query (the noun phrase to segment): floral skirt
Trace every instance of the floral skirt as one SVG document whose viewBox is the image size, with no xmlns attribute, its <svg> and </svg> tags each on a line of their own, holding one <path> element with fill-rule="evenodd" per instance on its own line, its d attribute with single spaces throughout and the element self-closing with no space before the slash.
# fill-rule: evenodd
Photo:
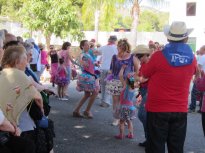
<svg viewBox="0 0 205 153">
<path fill-rule="evenodd" d="M 120 94 L 122 90 L 123 86 L 120 80 L 114 79 L 110 80 L 107 80 L 106 83 L 106 91 L 108 94 L 115 95 L 120 95 Z"/>
<path fill-rule="evenodd" d="M 114 116 L 116 119 L 125 120 L 123 121 L 128 121 L 133 119 L 136 118 L 136 108 L 134 106 L 122 105 L 120 106 L 118 107 L 120 108 L 117 108 L 114 114 Z"/>
<path fill-rule="evenodd" d="M 55 79 L 55 83 L 60 86 L 65 86 L 69 84 L 69 80 L 68 82 L 67 78 L 63 77 L 56 77 Z"/>
<path fill-rule="evenodd" d="M 90 92 L 99 91 L 99 79 L 95 79 L 95 77 L 91 75 L 86 73 L 83 73 L 78 76 L 77 85 L 76 89 L 80 92 L 82 91 L 86 91 Z"/>
</svg>

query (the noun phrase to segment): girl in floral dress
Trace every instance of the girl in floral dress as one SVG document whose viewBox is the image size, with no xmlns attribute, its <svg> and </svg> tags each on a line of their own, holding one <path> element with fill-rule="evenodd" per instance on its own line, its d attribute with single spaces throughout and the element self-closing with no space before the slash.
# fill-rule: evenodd
<svg viewBox="0 0 205 153">
<path fill-rule="evenodd" d="M 126 65 L 123 65 L 120 71 L 119 75 L 121 83 L 123 84 L 123 88 L 120 95 L 120 104 L 115 113 L 115 118 L 120 119 L 119 130 L 120 130 L 120 134 L 114 137 L 117 139 L 123 139 L 124 135 L 124 130 L 125 122 L 128 123 L 128 128 L 129 132 L 127 136 L 126 137 L 130 139 L 134 138 L 133 137 L 133 128 L 132 119 L 135 118 L 136 110 L 136 109 L 132 101 L 132 100 L 135 95 L 135 89 L 134 91 L 135 86 L 135 82 L 134 73 L 128 73 L 126 78 L 124 81 L 123 74 L 123 73 L 125 70 Z"/>
<path fill-rule="evenodd" d="M 69 80 L 67 78 L 68 73 L 66 68 L 64 64 L 64 59 L 62 58 L 59 59 L 59 64 L 56 75 L 56 79 L 55 80 L 57 81 L 55 81 L 58 86 L 58 92 L 59 100 L 69 100 L 63 96 L 65 96 L 65 91 L 67 88 L 67 84 L 68 86 Z"/>
</svg>

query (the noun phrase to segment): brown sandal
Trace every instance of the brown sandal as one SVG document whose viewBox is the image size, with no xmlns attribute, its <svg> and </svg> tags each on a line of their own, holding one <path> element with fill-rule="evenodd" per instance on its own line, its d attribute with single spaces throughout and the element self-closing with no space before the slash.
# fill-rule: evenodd
<svg viewBox="0 0 205 153">
<path fill-rule="evenodd" d="M 83 113 L 85 118 L 89 119 L 93 119 L 93 117 L 91 113 L 86 111 L 83 112 L 85 113 Z"/>
<path fill-rule="evenodd" d="M 78 112 L 73 112 L 73 117 L 79 118 L 83 118 L 83 116 Z"/>
</svg>

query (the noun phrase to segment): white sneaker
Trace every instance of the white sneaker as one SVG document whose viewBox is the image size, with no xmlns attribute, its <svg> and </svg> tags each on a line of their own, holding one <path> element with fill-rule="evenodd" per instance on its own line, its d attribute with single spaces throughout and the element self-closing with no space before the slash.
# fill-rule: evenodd
<svg viewBox="0 0 205 153">
<path fill-rule="evenodd" d="M 62 98 L 58 98 L 58 100 L 62 100 Z"/>
<path fill-rule="evenodd" d="M 113 124 L 112 122 L 112 126 L 118 126 L 119 122 L 119 119 L 114 119 Z"/>
<path fill-rule="evenodd" d="M 65 98 L 61 98 L 62 101 L 67 101 L 69 99 Z"/>
</svg>

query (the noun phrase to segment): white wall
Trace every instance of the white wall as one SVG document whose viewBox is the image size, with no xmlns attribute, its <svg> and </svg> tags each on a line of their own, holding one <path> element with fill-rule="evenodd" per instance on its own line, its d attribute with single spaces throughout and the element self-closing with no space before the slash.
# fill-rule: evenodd
<svg viewBox="0 0 205 153">
<path fill-rule="evenodd" d="M 196 49 L 199 49 L 201 46 L 205 44 L 205 21 L 204 17 L 205 13 L 205 1 L 203 0 L 171 0 L 170 3 L 170 20 L 169 18 L 170 23 L 173 21 L 182 21 L 186 22 L 188 28 L 192 28 L 195 30 L 191 33 L 190 37 L 196 37 Z M 186 6 L 187 2 L 196 2 L 196 16 L 186 16 Z"/>
<path fill-rule="evenodd" d="M 166 37 L 165 37 L 163 32 L 138 32 L 137 35 L 137 44 L 148 44 L 148 43 L 150 40 L 159 42 L 161 44 L 166 44 L 167 42 Z M 131 33 L 129 32 L 99 32 L 99 37 L 98 35 L 99 41 L 99 43 L 102 45 L 106 45 L 109 37 L 111 35 L 116 35 L 118 39 L 127 38 L 130 43 L 131 39 Z M 5 22 L 0 28 L 2 28 L 6 29 L 11 33 L 17 36 L 22 36 L 24 33 L 29 32 L 26 29 L 22 28 L 20 24 L 16 23 L 9 22 Z M 74 46 L 79 46 L 79 42 L 75 41 L 74 43 L 68 36 L 66 39 L 62 39 L 53 35 L 52 34 L 51 40 L 51 44 L 58 45 L 62 45 L 64 41 L 68 41 L 73 43 L 71 44 Z M 45 43 L 45 39 L 42 34 L 41 32 L 33 32 L 33 37 L 37 43 Z M 90 40 L 96 37 L 94 31 L 85 31 L 84 34 L 85 34 L 85 38 L 84 39 Z"/>
<path fill-rule="evenodd" d="M 153 41 L 157 41 L 161 44 L 166 44 L 167 42 L 167 41 L 166 37 L 165 37 L 163 32 L 138 32 L 137 35 L 137 44 L 149 44 L 147 43 L 151 40 Z M 131 33 L 129 32 L 99 32 L 99 36 L 98 37 L 99 39 L 99 43 L 102 45 L 106 45 L 107 43 L 107 41 L 110 35 L 116 35 L 118 39 L 127 38 L 130 43 L 131 39 L 130 41 L 131 35 Z M 85 38 L 88 40 L 92 40 L 90 39 L 94 38 L 95 34 L 93 31 L 85 31 Z"/>
</svg>

